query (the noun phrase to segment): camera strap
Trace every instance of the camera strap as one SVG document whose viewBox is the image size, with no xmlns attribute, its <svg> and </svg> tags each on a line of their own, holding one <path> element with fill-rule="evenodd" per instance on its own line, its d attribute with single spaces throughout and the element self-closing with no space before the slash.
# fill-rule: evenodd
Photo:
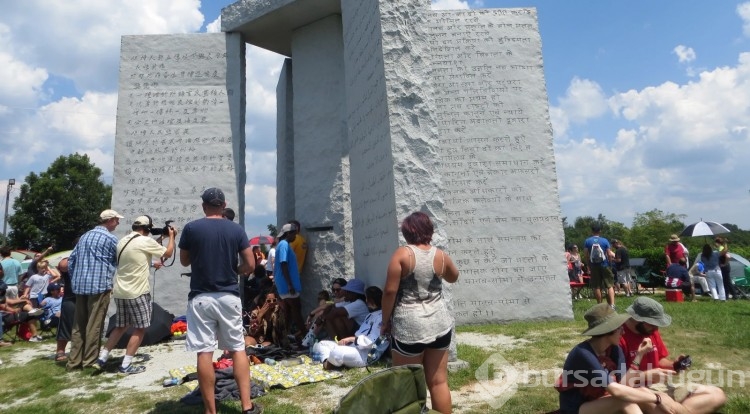
<svg viewBox="0 0 750 414">
<path fill-rule="evenodd" d="M 136 233 L 131 239 L 126 242 L 126 243 L 120 251 L 117 258 L 117 262 L 119 265 L 119 261 L 123 252 L 129 243 L 134 239 L 140 236 L 140 234 Z"/>
</svg>

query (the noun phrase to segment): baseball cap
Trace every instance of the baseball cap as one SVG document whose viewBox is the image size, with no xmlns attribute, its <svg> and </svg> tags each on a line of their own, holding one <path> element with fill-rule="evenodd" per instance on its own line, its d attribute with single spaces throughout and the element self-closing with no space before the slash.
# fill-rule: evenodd
<svg viewBox="0 0 750 414">
<path fill-rule="evenodd" d="M 147 226 L 152 225 L 152 221 L 149 217 L 144 215 L 145 216 L 140 216 L 134 220 L 133 225 L 138 226 Z"/>
<path fill-rule="evenodd" d="M 225 202 L 225 198 L 224 194 L 222 190 L 218 188 L 213 187 L 205 190 L 201 197 L 204 203 L 209 204 L 215 206 L 222 206 Z"/>
<path fill-rule="evenodd" d="M 283 225 L 279 234 L 278 237 L 282 237 L 288 233 L 289 232 L 293 231 L 297 231 L 297 229 L 295 225 L 290 223 L 286 223 L 288 224 Z"/>
<path fill-rule="evenodd" d="M 106 220 L 114 218 L 119 218 L 121 219 L 125 217 L 121 215 L 114 210 L 110 209 L 108 209 L 101 212 L 100 217 L 101 220 Z"/>
</svg>

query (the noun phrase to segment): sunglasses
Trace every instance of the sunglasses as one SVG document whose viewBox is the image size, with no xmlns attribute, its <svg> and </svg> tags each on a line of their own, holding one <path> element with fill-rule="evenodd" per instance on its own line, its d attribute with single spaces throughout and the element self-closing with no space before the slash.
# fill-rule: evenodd
<svg viewBox="0 0 750 414">
<path fill-rule="evenodd" d="M 277 301 L 277 299 L 268 299 L 267 298 L 266 303 L 276 303 Z"/>
<path fill-rule="evenodd" d="M 342 291 L 341 290 L 341 288 L 332 288 L 332 290 L 334 293 Z"/>
</svg>

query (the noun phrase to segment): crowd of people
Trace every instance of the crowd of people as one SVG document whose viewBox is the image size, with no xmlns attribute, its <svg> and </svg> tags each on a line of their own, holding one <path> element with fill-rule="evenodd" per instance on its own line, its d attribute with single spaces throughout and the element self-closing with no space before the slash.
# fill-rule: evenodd
<svg viewBox="0 0 750 414">
<path fill-rule="evenodd" d="M 317 292 L 318 305 L 303 317 L 301 295 L 306 293 L 301 278 L 307 247 L 296 220 L 284 224 L 267 252 L 251 245 L 243 228 L 234 222 L 234 212 L 227 208 L 223 190 L 211 187 L 201 194 L 204 217 L 186 224 L 178 243 L 174 227 L 156 240 L 150 237 L 153 224 L 150 216 L 140 216 L 131 223 L 132 232 L 119 240 L 112 234 L 124 217 L 112 209 L 101 212 L 99 225 L 82 235 L 69 257 L 53 268 L 44 258 L 52 249 L 36 254 L 27 276 L 22 276 L 6 248 L 0 249 L 5 299 L 0 305 L 4 320 L 27 325 L 33 340 L 38 340 L 37 327 L 58 326 L 55 360 L 71 370 L 86 368 L 105 370 L 110 354 L 127 329 L 133 328 L 118 372 L 134 375 L 147 369 L 132 362 L 151 320 L 152 309 L 148 277 L 150 268 L 157 268 L 179 248 L 180 264 L 191 267 L 190 290 L 188 295 L 186 349 L 196 352 L 199 386 L 206 412 L 215 412 L 213 351 L 222 349 L 233 362 L 243 413 L 261 413 L 262 407 L 250 398 L 248 348 L 279 348 L 296 351 L 312 349 L 327 369 L 365 366 L 372 362 L 372 350 L 385 340 L 390 346 L 393 365 L 423 364 L 433 410 L 448 414 L 453 408 L 447 380 L 448 349 L 455 324 L 442 295 L 443 283 L 455 283 L 460 273 L 448 253 L 431 245 L 434 227 L 426 213 L 414 212 L 402 221 L 400 229 L 407 245 L 397 248 L 389 259 L 384 286 L 368 286 L 360 279 L 333 278 L 328 289 Z M 585 314 L 589 339 L 576 346 L 567 357 L 558 384 L 561 412 L 653 412 L 656 405 L 675 412 L 711 412 L 726 402 L 723 392 L 715 387 L 689 384 L 681 388 L 663 388 L 667 379 L 685 364 L 686 356 L 671 357 L 657 330 L 672 322 L 657 301 L 639 296 L 624 316 L 615 312 L 615 287 L 622 287 L 624 296 L 631 296 L 629 253 L 622 241 L 605 239 L 596 223 L 581 253 L 575 244 L 566 251 L 570 281 L 582 282 L 586 271 L 598 303 Z M 706 244 L 698 260 L 688 268 L 688 251 L 674 234 L 665 249 L 667 285 L 695 293 L 693 283 L 697 283 L 716 300 L 727 300 L 721 273 L 728 253 L 726 239 L 716 238 L 716 249 Z M 101 346 L 104 317 L 112 297 L 116 306 L 115 327 L 105 345 Z"/>
<path fill-rule="evenodd" d="M 697 302 L 696 285 L 700 288 L 701 294 L 719 301 L 730 299 L 739 299 L 741 295 L 730 277 L 730 270 L 728 240 L 723 237 L 715 237 L 713 246 L 707 243 L 703 245 L 701 252 L 690 267 L 689 249 L 682 243 L 678 235 L 672 233 L 664 250 L 666 265 L 664 271 L 664 288 L 681 290 L 689 301 Z M 637 286 L 636 276 L 631 266 L 629 252 L 622 241 L 615 239 L 611 241 L 601 235 L 601 227 L 599 223 L 593 223 L 591 227 L 592 235 L 585 240 L 583 254 L 580 253 L 577 245 L 567 246 L 565 255 L 570 283 L 585 283 L 584 275 L 588 275 L 589 279 L 588 283 L 591 288 L 598 303 L 605 301 L 614 309 L 616 293 L 620 292 L 627 297 L 634 295 L 633 288 Z"/>
</svg>

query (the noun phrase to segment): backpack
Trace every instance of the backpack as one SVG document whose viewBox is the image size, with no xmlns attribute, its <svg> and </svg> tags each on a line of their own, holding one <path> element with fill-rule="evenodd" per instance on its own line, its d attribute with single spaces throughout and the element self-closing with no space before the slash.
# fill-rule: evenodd
<svg viewBox="0 0 750 414">
<path fill-rule="evenodd" d="M 605 261 L 605 257 L 604 252 L 599 243 L 598 244 L 599 239 L 597 238 L 591 248 L 590 259 L 591 263 L 595 264 L 599 264 Z"/>
</svg>

